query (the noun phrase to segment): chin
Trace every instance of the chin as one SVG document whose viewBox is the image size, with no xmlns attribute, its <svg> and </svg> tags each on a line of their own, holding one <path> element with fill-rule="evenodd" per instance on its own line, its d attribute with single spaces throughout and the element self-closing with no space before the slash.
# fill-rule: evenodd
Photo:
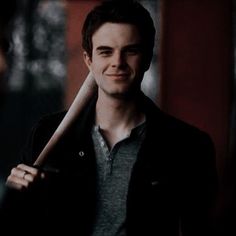
<svg viewBox="0 0 236 236">
<path fill-rule="evenodd" d="M 134 94 L 137 94 L 132 91 L 128 90 L 124 91 L 125 90 L 117 92 L 110 93 L 110 96 L 117 99 L 125 99 L 129 98 L 134 97 Z"/>
</svg>

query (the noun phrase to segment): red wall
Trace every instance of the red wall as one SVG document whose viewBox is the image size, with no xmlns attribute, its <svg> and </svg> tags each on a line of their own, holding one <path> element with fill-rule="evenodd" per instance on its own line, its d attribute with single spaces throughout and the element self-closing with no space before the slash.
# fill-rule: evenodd
<svg viewBox="0 0 236 236">
<path fill-rule="evenodd" d="M 229 0 L 209 0 L 205 1 L 201 0 L 162 0 L 161 23 L 161 88 L 161 107 L 168 112 L 191 123 L 208 132 L 214 140 L 217 152 L 217 164 L 220 174 L 224 169 L 224 161 L 227 156 L 229 131 L 230 92 L 231 68 L 231 5 Z"/>
<path fill-rule="evenodd" d="M 68 50 L 67 67 L 68 73 L 65 105 L 68 106 L 72 103 L 73 100 L 84 80 L 87 75 L 88 71 L 83 60 L 83 52 L 81 44 L 82 44 L 81 35 L 81 31 L 83 23 L 87 14 L 95 5 L 99 3 L 99 1 L 93 0 L 67 0 L 67 4 L 66 8 L 67 14 L 67 33 L 66 37 Z"/>
<path fill-rule="evenodd" d="M 229 171 L 228 164 L 229 160 L 234 158 L 229 156 L 229 138 L 231 102 L 230 86 L 232 83 L 232 56 L 233 50 L 231 41 L 232 39 L 232 24 L 231 20 L 232 8 L 230 0 L 161 0 L 161 23 L 160 68 L 161 86 L 160 105 L 163 110 L 192 124 L 209 133 L 213 140 L 216 148 L 216 157 L 219 179 L 219 194 L 215 214 L 218 222 L 221 222 L 225 209 L 230 208 L 232 192 L 227 172 Z"/>
</svg>

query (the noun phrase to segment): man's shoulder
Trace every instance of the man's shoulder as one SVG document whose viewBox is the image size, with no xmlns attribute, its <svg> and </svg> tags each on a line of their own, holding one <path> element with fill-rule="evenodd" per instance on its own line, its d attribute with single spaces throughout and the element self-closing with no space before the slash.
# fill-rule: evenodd
<svg viewBox="0 0 236 236">
<path fill-rule="evenodd" d="M 147 97 L 144 104 L 145 108 L 145 110 L 149 120 L 150 120 L 153 128 L 154 130 L 156 126 L 156 128 L 165 132 L 170 133 L 173 135 L 177 135 L 200 136 L 208 136 L 208 134 L 202 129 L 195 124 L 173 115 L 165 111 L 155 103 L 149 99 Z"/>
<path fill-rule="evenodd" d="M 166 124 L 173 133 L 178 133 L 182 136 L 186 135 L 187 136 L 190 138 L 193 137 L 203 137 L 208 138 L 210 137 L 208 133 L 204 130 L 195 124 L 185 120 L 183 118 L 179 118 L 170 114 L 168 114 L 162 111 L 164 119 L 166 123 Z"/>
<path fill-rule="evenodd" d="M 59 125 L 63 119 L 66 114 L 66 111 L 58 111 L 60 112 L 56 112 L 45 115 L 40 118 L 39 119 L 32 128 L 30 137 L 34 136 L 34 138 L 40 137 L 44 137 L 47 139 L 52 135 Z"/>
<path fill-rule="evenodd" d="M 40 118 L 39 119 L 32 128 L 30 132 L 24 148 L 22 150 L 22 157 L 21 157 L 23 162 L 31 164 L 39 154 L 41 151 L 45 146 L 61 122 L 66 113 L 65 111 L 59 111 L 61 112 L 57 112 L 45 115 Z"/>
<path fill-rule="evenodd" d="M 36 125 L 39 126 L 58 126 L 63 119 L 66 114 L 66 111 L 60 111 L 52 113 L 51 113 L 43 116 L 39 119 Z"/>
<path fill-rule="evenodd" d="M 214 153 L 215 146 L 212 138 L 208 132 L 194 124 L 190 123 L 189 122 L 171 115 L 164 113 L 165 124 L 166 128 L 163 131 L 168 139 L 170 143 L 171 141 L 180 147 L 183 146 L 187 150 L 193 150 L 197 151 L 203 150 L 206 152 L 210 152 Z"/>
<path fill-rule="evenodd" d="M 185 120 L 168 113 L 164 111 L 160 108 L 157 106 L 149 115 L 149 119 L 151 116 L 151 127 L 153 132 L 157 134 L 159 132 L 163 135 L 173 139 L 181 141 L 182 140 L 187 140 L 191 141 L 194 140 L 204 140 L 207 142 L 211 142 L 211 138 L 209 134 L 198 126 Z"/>
</svg>

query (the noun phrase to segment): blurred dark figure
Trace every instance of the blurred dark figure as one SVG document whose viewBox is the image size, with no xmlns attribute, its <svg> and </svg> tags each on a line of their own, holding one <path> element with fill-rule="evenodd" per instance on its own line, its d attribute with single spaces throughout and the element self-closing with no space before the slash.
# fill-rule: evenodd
<svg viewBox="0 0 236 236">
<path fill-rule="evenodd" d="M 2 104 L 5 98 L 6 86 L 6 80 L 5 75 L 8 68 L 8 54 L 10 50 L 11 40 L 11 35 L 12 23 L 16 14 L 17 8 L 17 1 L 15 0 L 10 0 L 12 1 L 3 2 L 5 3 L 0 6 L 0 111 L 2 108 Z M 0 180 L 0 201 L 3 194 L 3 187 L 4 181 L 1 177 Z M 1 159 L 3 158 L 1 155 Z M 1 174 L 0 177 L 2 176 Z"/>
<path fill-rule="evenodd" d="M 5 73 L 7 69 L 7 53 L 8 53 L 10 49 L 11 35 L 10 37 L 11 28 L 11 24 L 14 18 L 16 12 L 17 6 L 17 1 L 15 0 L 11 0 L 3 3 L 5 4 L 0 7 L 0 94 L 1 96 L 4 92 L 5 88 L 4 87 L 4 80 L 3 78 Z"/>
</svg>

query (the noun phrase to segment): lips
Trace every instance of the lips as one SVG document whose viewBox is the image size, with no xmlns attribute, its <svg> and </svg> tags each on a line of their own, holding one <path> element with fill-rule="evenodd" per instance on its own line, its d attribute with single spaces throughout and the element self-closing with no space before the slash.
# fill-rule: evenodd
<svg viewBox="0 0 236 236">
<path fill-rule="evenodd" d="M 125 73 L 114 73 L 110 74 L 106 74 L 107 77 L 114 80 L 123 80 L 128 78 L 129 74 Z"/>
</svg>

